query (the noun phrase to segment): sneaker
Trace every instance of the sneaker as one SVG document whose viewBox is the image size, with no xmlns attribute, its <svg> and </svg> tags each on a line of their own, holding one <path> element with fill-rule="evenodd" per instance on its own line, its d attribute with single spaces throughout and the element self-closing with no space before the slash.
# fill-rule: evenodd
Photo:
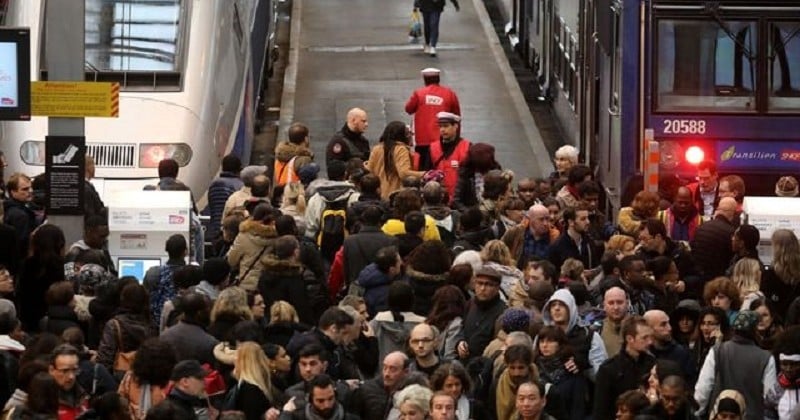
<svg viewBox="0 0 800 420">
<path fill-rule="evenodd" d="M 437 55 L 435 47 L 430 47 L 428 53 L 431 55 L 429 56 L 435 57 Z"/>
<path fill-rule="evenodd" d="M 424 54 L 428 54 L 430 53 L 430 49 L 431 47 L 427 44 L 425 44 L 423 48 L 423 50 Z"/>
</svg>

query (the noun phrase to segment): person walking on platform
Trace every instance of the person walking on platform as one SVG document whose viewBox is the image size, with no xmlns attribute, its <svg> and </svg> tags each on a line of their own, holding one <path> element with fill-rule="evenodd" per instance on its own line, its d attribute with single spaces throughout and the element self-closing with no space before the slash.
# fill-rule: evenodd
<svg viewBox="0 0 800 420">
<path fill-rule="evenodd" d="M 442 183 L 448 191 L 448 202 L 452 203 L 454 196 L 461 161 L 466 158 L 471 144 L 470 141 L 461 137 L 460 128 L 461 117 L 456 114 L 448 112 L 439 112 L 437 115 L 440 136 L 440 140 L 431 144 L 430 151 L 430 156 L 432 163 L 432 169 L 442 171 L 444 175 Z"/>
<path fill-rule="evenodd" d="M 436 68 L 426 68 L 421 71 L 425 86 L 415 90 L 406 103 L 405 110 L 408 114 L 414 114 L 415 146 L 415 151 L 419 154 L 420 160 L 419 170 L 428 170 L 433 168 L 430 156 L 430 145 L 439 139 L 439 133 L 436 116 L 440 112 L 450 112 L 460 116 L 460 107 L 458 98 L 455 92 L 449 88 L 440 85 L 440 70 Z"/>
<path fill-rule="evenodd" d="M 365 161 L 369 158 L 370 150 L 369 140 L 363 135 L 368 126 L 368 117 L 365 110 L 358 108 L 354 108 L 348 111 L 345 125 L 333 135 L 326 148 L 326 165 L 330 166 L 331 161 L 335 160 L 339 160 L 346 163 L 352 158 L 360 158 Z"/>
<path fill-rule="evenodd" d="M 424 53 L 434 57 L 436 56 L 436 46 L 438 42 L 440 17 L 445 5 L 446 0 L 415 0 L 415 6 L 422 12 L 425 43 L 424 49 Z M 451 0 L 457 12 L 461 9 L 457 0 Z"/>
</svg>

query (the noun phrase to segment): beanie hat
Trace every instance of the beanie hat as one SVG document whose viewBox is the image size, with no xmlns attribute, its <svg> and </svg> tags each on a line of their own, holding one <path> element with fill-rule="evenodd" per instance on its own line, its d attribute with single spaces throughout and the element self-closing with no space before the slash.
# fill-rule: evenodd
<svg viewBox="0 0 800 420">
<path fill-rule="evenodd" d="M 717 413 L 723 412 L 727 413 L 731 413 L 737 415 L 741 415 L 741 409 L 738 403 L 732 398 L 723 398 L 718 401 Z"/>
<path fill-rule="evenodd" d="M 530 316 L 528 312 L 519 308 L 510 308 L 505 311 L 502 316 L 501 319 L 502 330 L 508 333 L 518 331 L 527 332 L 530 322 Z"/>
<path fill-rule="evenodd" d="M 744 310 L 739 312 L 735 319 L 732 327 L 735 331 L 752 332 L 756 327 L 759 321 L 759 315 L 754 311 Z"/>
<path fill-rule="evenodd" d="M 775 188 L 775 194 L 780 197 L 797 197 L 800 192 L 800 188 L 797 179 L 792 176 L 783 176 L 777 181 Z"/>
</svg>

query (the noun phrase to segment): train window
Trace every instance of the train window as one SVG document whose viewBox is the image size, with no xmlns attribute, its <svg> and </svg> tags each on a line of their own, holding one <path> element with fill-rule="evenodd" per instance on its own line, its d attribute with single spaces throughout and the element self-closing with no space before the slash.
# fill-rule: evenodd
<svg viewBox="0 0 800 420">
<path fill-rule="evenodd" d="M 780 111 L 785 110 L 800 110 L 800 22 L 772 22 L 769 28 L 770 33 L 769 42 L 768 64 L 769 68 L 768 74 L 769 80 L 769 104 L 770 110 Z"/>
<path fill-rule="evenodd" d="M 133 2 L 129 0 L 86 0 L 85 35 L 85 57 L 86 67 L 98 72 L 155 71 L 181 71 L 180 51 L 182 34 L 183 9 L 181 0 L 150 0 Z"/>
<path fill-rule="evenodd" d="M 727 21 L 723 24 L 715 21 L 663 19 L 658 21 L 656 78 L 657 88 L 657 110 L 679 112 L 684 111 L 709 110 L 727 112 L 755 112 L 757 29 L 756 22 L 742 21 Z"/>
<path fill-rule="evenodd" d="M 0 26 L 3 26 L 5 23 L 7 13 L 9 5 L 9 0 L 0 0 Z"/>
</svg>

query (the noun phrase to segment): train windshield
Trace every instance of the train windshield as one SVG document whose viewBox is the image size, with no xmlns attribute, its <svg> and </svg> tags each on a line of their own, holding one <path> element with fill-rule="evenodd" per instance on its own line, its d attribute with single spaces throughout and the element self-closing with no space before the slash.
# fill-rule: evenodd
<svg viewBox="0 0 800 420">
<path fill-rule="evenodd" d="M 657 53 L 656 57 L 657 111 L 690 111 L 745 112 L 756 112 L 756 94 L 758 34 L 756 21 L 731 21 L 660 19 L 657 24 Z"/>
<path fill-rule="evenodd" d="M 800 107 L 800 22 L 771 22 L 770 29 L 768 61 L 769 77 L 769 105 L 771 110 L 781 111 L 790 110 L 797 111 Z"/>
<path fill-rule="evenodd" d="M 181 44 L 181 0 L 86 0 L 85 35 L 85 56 L 87 68 L 98 71 L 180 71 L 179 48 Z"/>
</svg>

